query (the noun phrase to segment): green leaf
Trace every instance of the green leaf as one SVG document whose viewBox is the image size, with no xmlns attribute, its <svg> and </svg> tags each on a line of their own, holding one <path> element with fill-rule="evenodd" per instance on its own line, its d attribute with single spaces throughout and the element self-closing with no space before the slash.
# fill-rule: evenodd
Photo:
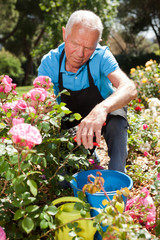
<svg viewBox="0 0 160 240">
<path fill-rule="evenodd" d="M 80 120 L 82 117 L 79 113 L 75 113 L 73 114 L 76 120 Z"/>
<path fill-rule="evenodd" d="M 4 92 L 0 92 L 0 99 L 6 99 L 6 94 Z"/>
<path fill-rule="evenodd" d="M 14 220 L 17 220 L 21 218 L 25 215 L 25 211 L 21 209 L 19 209 L 15 212 L 14 216 Z"/>
<path fill-rule="evenodd" d="M 28 176 L 36 174 L 42 174 L 42 172 L 40 171 L 31 171 L 27 173 L 27 177 Z"/>
<path fill-rule="evenodd" d="M 74 204 L 74 209 L 81 211 L 79 210 L 83 209 L 83 204 L 79 202 L 78 202 Z"/>
<path fill-rule="evenodd" d="M 55 206 L 49 206 L 47 212 L 47 213 L 51 215 L 55 215 L 58 211 L 57 207 Z"/>
<path fill-rule="evenodd" d="M 47 122 L 42 122 L 42 127 L 44 132 L 48 132 L 50 129 L 50 124 Z"/>
<path fill-rule="evenodd" d="M 18 177 L 13 179 L 13 185 L 17 185 L 23 182 L 26 178 L 26 176 L 25 175 L 22 175 L 18 176 Z"/>
<path fill-rule="evenodd" d="M 33 205 L 26 207 L 26 212 L 34 212 L 38 210 L 39 208 L 40 207 L 36 205 Z"/>
<path fill-rule="evenodd" d="M 40 227 L 41 229 L 45 229 L 48 228 L 49 224 L 46 220 L 43 219 L 40 223 Z"/>
<path fill-rule="evenodd" d="M 67 147 L 70 151 L 74 148 L 74 144 L 70 142 L 67 143 Z"/>
<path fill-rule="evenodd" d="M 7 171 L 5 175 L 6 180 L 12 180 L 14 178 L 14 174 L 15 174 L 14 170 L 10 169 L 8 170 Z"/>
<path fill-rule="evenodd" d="M 32 231 L 34 227 L 34 223 L 32 219 L 28 217 L 24 219 L 23 219 L 22 223 L 22 227 L 23 229 L 27 234 L 31 232 Z"/>
<path fill-rule="evenodd" d="M 80 212 L 81 216 L 84 217 L 86 216 L 86 211 L 83 209 L 81 209 Z"/>
<path fill-rule="evenodd" d="M 38 192 L 37 183 L 33 180 L 29 180 L 28 179 L 27 184 L 30 188 L 30 190 L 34 197 L 35 196 L 36 196 Z"/>
<path fill-rule="evenodd" d="M 73 228 L 73 224 L 72 223 L 68 223 L 67 226 L 70 230 L 71 229 Z"/>
<path fill-rule="evenodd" d="M 52 118 L 51 117 L 50 122 L 51 124 L 58 128 L 59 128 L 59 126 L 56 119 Z"/>
<path fill-rule="evenodd" d="M 4 144 L 0 144 L 0 156 L 4 155 L 6 152 L 5 145 Z"/>
<path fill-rule="evenodd" d="M 0 174 L 8 170 L 9 166 L 10 167 L 8 162 L 6 161 L 4 161 L 2 165 L 0 167 Z"/>
</svg>

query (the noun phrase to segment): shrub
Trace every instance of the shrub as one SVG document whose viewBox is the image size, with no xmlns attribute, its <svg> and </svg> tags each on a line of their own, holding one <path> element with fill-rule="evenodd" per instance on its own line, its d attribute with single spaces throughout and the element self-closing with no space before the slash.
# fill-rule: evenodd
<svg viewBox="0 0 160 240">
<path fill-rule="evenodd" d="M 9 52 L 2 49 L 2 51 L 0 51 L 0 75 L 5 74 L 5 75 L 9 75 L 12 78 L 14 78 L 15 82 L 20 84 L 20 80 L 18 79 L 22 79 L 24 73 L 21 67 L 21 63 L 19 59 L 16 56 Z"/>
</svg>

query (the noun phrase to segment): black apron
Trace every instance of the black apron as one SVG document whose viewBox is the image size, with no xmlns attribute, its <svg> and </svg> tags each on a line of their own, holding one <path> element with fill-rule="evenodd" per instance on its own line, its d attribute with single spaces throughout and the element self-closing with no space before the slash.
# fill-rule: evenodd
<svg viewBox="0 0 160 240">
<path fill-rule="evenodd" d="M 70 94 L 71 95 L 62 94 L 61 97 L 61 102 L 62 102 L 66 103 L 66 107 L 74 113 L 78 113 L 84 118 L 88 115 L 95 106 L 104 100 L 104 99 L 101 95 L 97 87 L 94 83 L 94 81 L 91 75 L 89 65 L 89 59 L 87 62 L 87 67 L 89 83 L 89 87 L 81 90 L 75 91 L 71 91 L 70 89 L 66 89 Z M 79 124 L 79 123 L 82 119 L 78 121 L 76 120 L 75 120 L 71 122 L 69 120 L 65 121 L 62 118 L 61 128 L 64 129 L 68 129 L 74 127 Z M 64 55 L 64 50 L 63 50 L 60 58 L 59 67 L 59 88 L 60 92 L 64 89 L 63 84 L 62 72 L 60 72 L 62 62 Z M 126 105 L 123 109 L 119 109 L 109 114 L 110 115 L 119 115 L 125 118 L 126 118 L 127 114 L 127 108 Z"/>
</svg>

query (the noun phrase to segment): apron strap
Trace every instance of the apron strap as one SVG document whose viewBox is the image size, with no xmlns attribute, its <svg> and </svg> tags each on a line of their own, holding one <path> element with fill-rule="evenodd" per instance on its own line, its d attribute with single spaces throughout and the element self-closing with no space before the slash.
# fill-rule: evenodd
<svg viewBox="0 0 160 240">
<path fill-rule="evenodd" d="M 59 90 L 62 91 L 63 89 L 63 84 L 62 73 L 60 72 L 61 66 L 65 51 L 64 52 L 64 48 L 63 50 L 60 57 L 59 66 Z M 94 81 L 90 72 L 89 63 L 89 59 L 87 62 L 87 69 L 89 82 L 89 86 L 95 86 Z"/>
<path fill-rule="evenodd" d="M 62 62 L 64 55 L 65 51 L 64 53 L 64 48 L 63 50 L 60 57 L 59 66 L 59 90 L 62 91 L 63 89 L 63 85 L 62 76 L 62 72 L 60 72 Z"/>
</svg>

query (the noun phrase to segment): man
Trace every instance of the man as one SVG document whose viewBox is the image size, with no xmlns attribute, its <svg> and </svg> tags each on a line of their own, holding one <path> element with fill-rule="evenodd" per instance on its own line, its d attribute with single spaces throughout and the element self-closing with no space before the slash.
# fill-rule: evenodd
<svg viewBox="0 0 160 240">
<path fill-rule="evenodd" d="M 128 124 L 126 118 L 126 107 L 123 107 L 138 95 L 134 84 L 120 69 L 115 59 L 106 45 L 102 47 L 99 43 L 101 39 L 103 28 L 100 18 L 91 11 L 83 10 L 78 10 L 71 15 L 67 23 L 66 28 L 62 27 L 64 43 L 60 45 L 57 49 L 51 50 L 48 54 L 44 56 L 38 70 L 38 75 L 50 76 L 54 85 L 55 94 L 64 89 L 66 89 L 70 92 L 70 96 L 62 94 L 61 101 L 66 103 L 68 108 L 73 112 L 81 113 L 82 119 L 78 127 L 76 137 L 78 145 L 83 144 L 86 149 L 93 149 L 93 142 L 96 137 L 96 143 L 100 144 L 101 134 L 103 134 L 108 147 L 108 154 L 110 158 L 109 169 L 125 172 L 125 167 L 127 155 L 127 132 Z M 78 124 L 76 121 L 72 122 L 65 122 L 62 124 L 62 128 L 70 128 Z"/>
</svg>

